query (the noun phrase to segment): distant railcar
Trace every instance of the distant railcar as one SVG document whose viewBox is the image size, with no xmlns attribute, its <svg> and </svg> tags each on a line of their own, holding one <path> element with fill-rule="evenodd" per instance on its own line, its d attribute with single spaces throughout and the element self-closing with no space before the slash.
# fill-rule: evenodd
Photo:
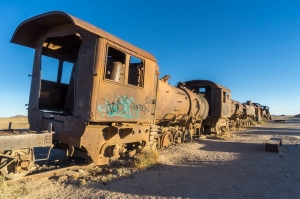
<svg viewBox="0 0 300 199">
<path fill-rule="evenodd" d="M 246 103 L 242 103 L 234 100 L 232 100 L 231 112 L 231 116 L 229 118 L 230 127 L 229 130 L 236 130 L 236 128 L 245 127 L 250 126 L 252 123 L 252 121 L 256 114 L 256 110 L 254 104 L 253 106 L 251 101 L 247 101 Z"/>
<path fill-rule="evenodd" d="M 267 106 L 262 105 L 258 103 L 253 103 L 256 107 L 257 111 L 256 112 L 256 117 L 257 115 L 256 120 L 258 121 L 262 121 L 266 122 L 271 120 L 271 116 L 269 111 L 269 107 Z"/>
</svg>

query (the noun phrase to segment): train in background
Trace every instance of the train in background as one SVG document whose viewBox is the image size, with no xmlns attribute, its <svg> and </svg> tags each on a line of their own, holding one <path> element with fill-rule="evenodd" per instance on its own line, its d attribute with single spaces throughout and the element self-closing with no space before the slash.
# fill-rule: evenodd
<svg viewBox="0 0 300 199">
<path fill-rule="evenodd" d="M 203 95 L 208 102 L 209 106 L 209 111 L 208 116 L 202 123 L 203 132 L 208 134 L 213 133 L 219 134 L 226 131 L 233 131 L 238 128 L 245 127 L 252 125 L 253 121 L 270 121 L 271 117 L 268 106 L 261 105 L 258 103 L 253 103 L 250 101 L 245 102 L 247 103 L 242 103 L 231 99 L 231 91 L 227 88 L 214 82 L 207 80 L 190 80 L 192 81 L 181 82 L 177 85 L 183 86 L 189 89 L 196 93 Z"/>
</svg>

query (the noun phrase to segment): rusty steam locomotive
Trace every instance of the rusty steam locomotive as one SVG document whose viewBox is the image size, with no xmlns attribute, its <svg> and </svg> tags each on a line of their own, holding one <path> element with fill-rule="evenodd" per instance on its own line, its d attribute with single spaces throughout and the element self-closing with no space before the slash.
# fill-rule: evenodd
<svg viewBox="0 0 300 199">
<path fill-rule="evenodd" d="M 108 163 L 110 159 L 116 159 L 121 155 L 137 149 L 146 148 L 156 149 L 183 142 L 206 131 L 217 132 L 224 131 L 229 128 L 229 120 L 232 116 L 232 103 L 229 89 L 208 81 L 209 85 L 201 85 L 199 80 L 177 84 L 177 88 L 168 84 L 168 76 L 159 79 L 159 68 L 154 56 L 104 31 L 66 13 L 58 11 L 54 11 L 31 18 L 25 21 L 18 26 L 10 42 L 35 49 L 28 109 L 29 132 L 20 134 L 0 133 L 0 170 L 7 178 L 16 178 L 26 175 L 31 169 L 35 160 L 33 152 L 33 148 L 38 146 L 49 147 L 53 145 L 65 150 L 67 156 L 75 156 L 90 159 L 98 165 L 103 165 Z M 236 118 L 240 117 L 237 108 L 234 112 Z"/>
<path fill-rule="evenodd" d="M 205 98 L 183 87 L 175 87 L 168 84 L 167 77 L 159 80 L 159 69 L 154 56 L 102 30 L 63 12 L 56 11 L 37 16 L 26 20 L 18 26 L 11 40 L 14 43 L 35 49 L 32 77 L 28 110 L 28 117 L 31 132 L 16 145 L 14 139 L 23 137 L 19 135 L 7 135 L 8 142 L 0 141 L 1 170 L 4 175 L 11 178 L 25 175 L 31 168 L 34 162 L 33 147 L 39 146 L 48 146 L 49 135 L 54 145 L 60 147 L 66 151 L 67 156 L 76 156 L 84 158 L 89 158 L 98 165 L 108 164 L 109 159 L 116 158 L 123 154 L 141 147 L 157 148 L 166 147 L 175 142 L 179 143 L 194 135 L 199 135 L 203 120 L 208 116 L 208 104 Z M 72 66 L 68 74 L 63 73 L 68 65 Z M 50 71 L 54 73 L 55 79 L 48 79 Z M 63 80 L 63 76 L 69 77 L 67 82 Z M 30 136 L 31 142 L 24 141 Z"/>
</svg>

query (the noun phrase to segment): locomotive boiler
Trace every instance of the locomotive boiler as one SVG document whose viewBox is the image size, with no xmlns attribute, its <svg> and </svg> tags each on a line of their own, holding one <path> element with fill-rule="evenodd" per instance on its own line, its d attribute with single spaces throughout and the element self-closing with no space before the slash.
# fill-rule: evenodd
<svg viewBox="0 0 300 199">
<path fill-rule="evenodd" d="M 65 151 L 67 156 L 75 156 L 90 159 L 98 165 L 107 164 L 110 160 L 134 151 L 138 149 L 149 148 L 155 149 L 169 146 L 174 143 L 179 143 L 201 134 L 202 121 L 207 117 L 209 108 L 207 100 L 201 95 L 181 86 L 174 87 L 169 84 L 166 78 L 159 79 L 159 68 L 153 55 L 124 41 L 92 25 L 63 12 L 54 11 L 31 18 L 19 24 L 10 42 L 35 49 L 28 108 L 28 118 L 31 131 L 41 132 L 52 126 L 51 132 L 54 132 L 52 140 L 54 145 Z M 12 170 L 11 174 L 18 174 L 17 170 Z M 5 150 L 3 154 L 8 154 Z"/>
</svg>

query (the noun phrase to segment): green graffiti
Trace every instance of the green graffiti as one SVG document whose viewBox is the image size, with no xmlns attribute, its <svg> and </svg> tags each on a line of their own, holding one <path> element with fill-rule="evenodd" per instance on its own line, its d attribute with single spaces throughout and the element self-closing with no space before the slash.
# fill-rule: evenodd
<svg viewBox="0 0 300 199">
<path fill-rule="evenodd" d="M 102 116 L 110 116 L 108 117 L 120 116 L 126 118 L 132 118 L 131 107 L 131 103 L 135 100 L 131 97 L 132 98 L 127 98 L 127 96 L 118 96 L 113 102 L 109 102 L 109 101 L 107 98 L 104 105 L 98 105 L 98 109 Z"/>
<path fill-rule="evenodd" d="M 135 118 L 139 118 L 141 112 L 145 114 L 145 113 L 150 111 L 149 104 L 147 103 L 146 102 L 147 106 L 142 104 L 135 103 L 133 97 L 121 96 L 116 96 L 113 100 L 105 99 L 105 104 L 99 105 L 97 107 L 102 117 L 113 117 L 118 116 L 129 119 L 134 117 Z"/>
</svg>

